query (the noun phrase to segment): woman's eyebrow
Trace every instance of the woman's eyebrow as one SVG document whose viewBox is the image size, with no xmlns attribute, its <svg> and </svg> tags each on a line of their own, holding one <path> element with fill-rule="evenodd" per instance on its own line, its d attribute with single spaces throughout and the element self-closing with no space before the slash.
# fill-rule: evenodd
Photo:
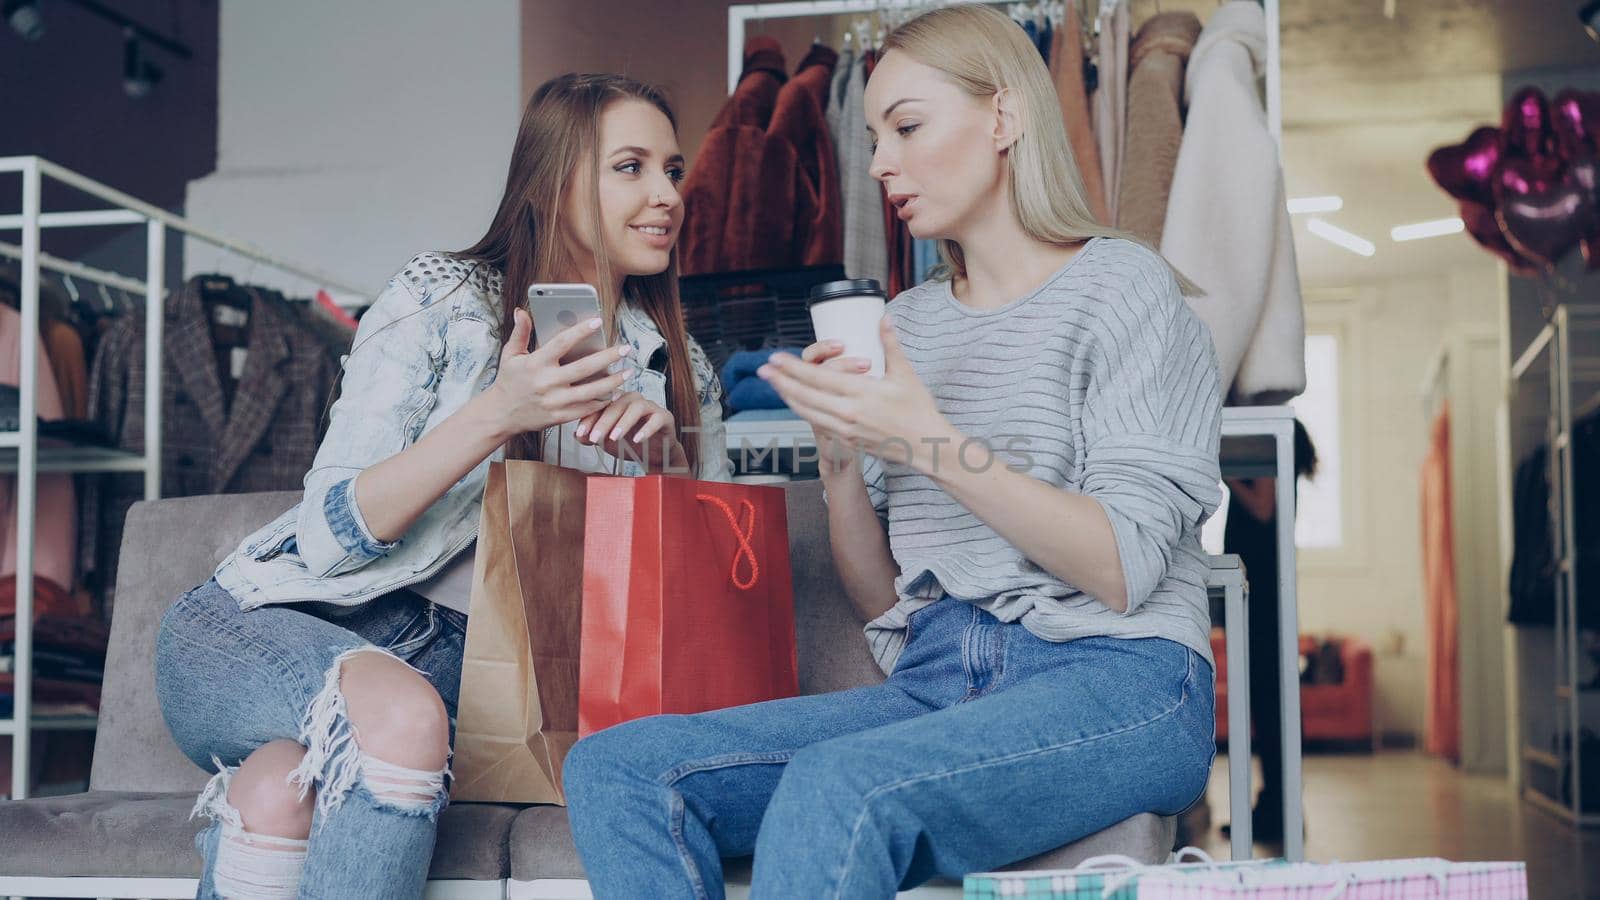
<svg viewBox="0 0 1600 900">
<path fill-rule="evenodd" d="M 923 102 L 918 98 L 903 98 L 896 101 L 887 108 L 883 113 L 881 118 L 886 119 L 893 114 L 894 110 L 903 104 L 913 102 Z"/>
<path fill-rule="evenodd" d="M 613 150 L 611 156 L 615 156 L 625 154 L 639 156 L 648 159 L 653 155 L 648 149 L 636 146 L 625 146 Z M 685 157 L 680 153 L 672 156 L 667 159 L 667 163 L 684 163 Z"/>
</svg>

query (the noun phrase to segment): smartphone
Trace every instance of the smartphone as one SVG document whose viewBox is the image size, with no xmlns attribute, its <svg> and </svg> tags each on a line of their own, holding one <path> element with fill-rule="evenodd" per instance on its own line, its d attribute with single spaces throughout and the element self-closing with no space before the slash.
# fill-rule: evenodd
<svg viewBox="0 0 1600 900">
<path fill-rule="evenodd" d="M 537 343 L 541 345 L 568 328 L 588 320 L 601 317 L 600 303 L 596 290 L 589 284 L 572 284 L 538 283 L 528 288 L 528 308 L 533 321 Z M 606 345 L 603 328 L 592 333 L 561 359 L 563 365 L 604 349 Z"/>
</svg>

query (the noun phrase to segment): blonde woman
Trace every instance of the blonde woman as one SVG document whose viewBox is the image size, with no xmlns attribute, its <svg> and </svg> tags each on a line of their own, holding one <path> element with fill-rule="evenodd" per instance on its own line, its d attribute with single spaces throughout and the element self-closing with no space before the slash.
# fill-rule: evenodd
<svg viewBox="0 0 1600 900">
<path fill-rule="evenodd" d="M 992 869 L 1079 839 L 1139 813 L 1177 814 L 1203 792 L 1214 754 L 1213 679 L 1200 527 L 1220 501 L 1218 458 L 1221 393 L 1211 339 L 1184 301 L 1185 284 L 1156 253 L 1092 221 L 1046 68 L 1020 28 L 988 7 L 952 7 L 927 13 L 892 33 L 866 93 L 867 123 L 876 144 L 872 170 L 915 236 L 940 239 L 947 275 L 899 295 L 881 332 L 888 360 L 885 378 L 870 378 L 836 346 L 812 345 L 802 359 L 776 357 L 763 373 L 830 450 L 823 470 L 834 559 L 887 681 L 880 685 L 699 715 L 643 718 L 578 742 L 564 771 L 576 844 L 598 897 L 721 897 L 721 858 L 754 854 L 753 897 L 883 898 L 933 877 Z"/>
</svg>

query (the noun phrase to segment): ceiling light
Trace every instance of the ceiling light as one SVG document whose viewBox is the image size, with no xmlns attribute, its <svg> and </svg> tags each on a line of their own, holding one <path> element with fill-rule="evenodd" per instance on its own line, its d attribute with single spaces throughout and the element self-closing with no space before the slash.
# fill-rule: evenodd
<svg viewBox="0 0 1600 900">
<path fill-rule="evenodd" d="M 1343 205 L 1342 197 L 1337 196 L 1319 196 L 1315 197 L 1291 198 L 1287 201 L 1288 211 L 1293 214 L 1336 212 L 1342 209 Z"/>
<path fill-rule="evenodd" d="M 3 6 L 3 14 L 12 29 L 23 39 L 31 42 L 38 41 L 45 32 L 44 21 L 38 7 L 36 0 L 6 0 Z"/>
<path fill-rule="evenodd" d="M 1372 257 L 1375 252 L 1375 244 L 1350 232 L 1335 226 L 1319 218 L 1310 218 L 1307 223 L 1308 230 L 1313 234 L 1327 241 L 1364 257 Z"/>
<path fill-rule="evenodd" d="M 1391 239 L 1397 242 L 1402 242 L 1459 233 L 1464 230 L 1464 221 L 1458 217 L 1447 218 L 1397 226 L 1391 229 Z"/>
</svg>

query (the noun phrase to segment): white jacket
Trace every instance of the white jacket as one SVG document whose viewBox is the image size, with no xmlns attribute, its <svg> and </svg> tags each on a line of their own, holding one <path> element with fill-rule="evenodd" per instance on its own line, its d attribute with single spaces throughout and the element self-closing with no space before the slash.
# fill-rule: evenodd
<svg viewBox="0 0 1600 900">
<path fill-rule="evenodd" d="M 1204 28 L 1188 63 L 1185 88 L 1188 112 L 1171 191 L 1161 245 L 1163 256 L 1207 293 L 1189 301 L 1212 332 L 1223 381 L 1234 403 L 1281 403 L 1305 390 L 1304 313 L 1277 143 L 1273 140 L 1257 87 L 1266 54 L 1265 16 L 1258 3 L 1236 0 L 1218 9 Z"/>
</svg>

